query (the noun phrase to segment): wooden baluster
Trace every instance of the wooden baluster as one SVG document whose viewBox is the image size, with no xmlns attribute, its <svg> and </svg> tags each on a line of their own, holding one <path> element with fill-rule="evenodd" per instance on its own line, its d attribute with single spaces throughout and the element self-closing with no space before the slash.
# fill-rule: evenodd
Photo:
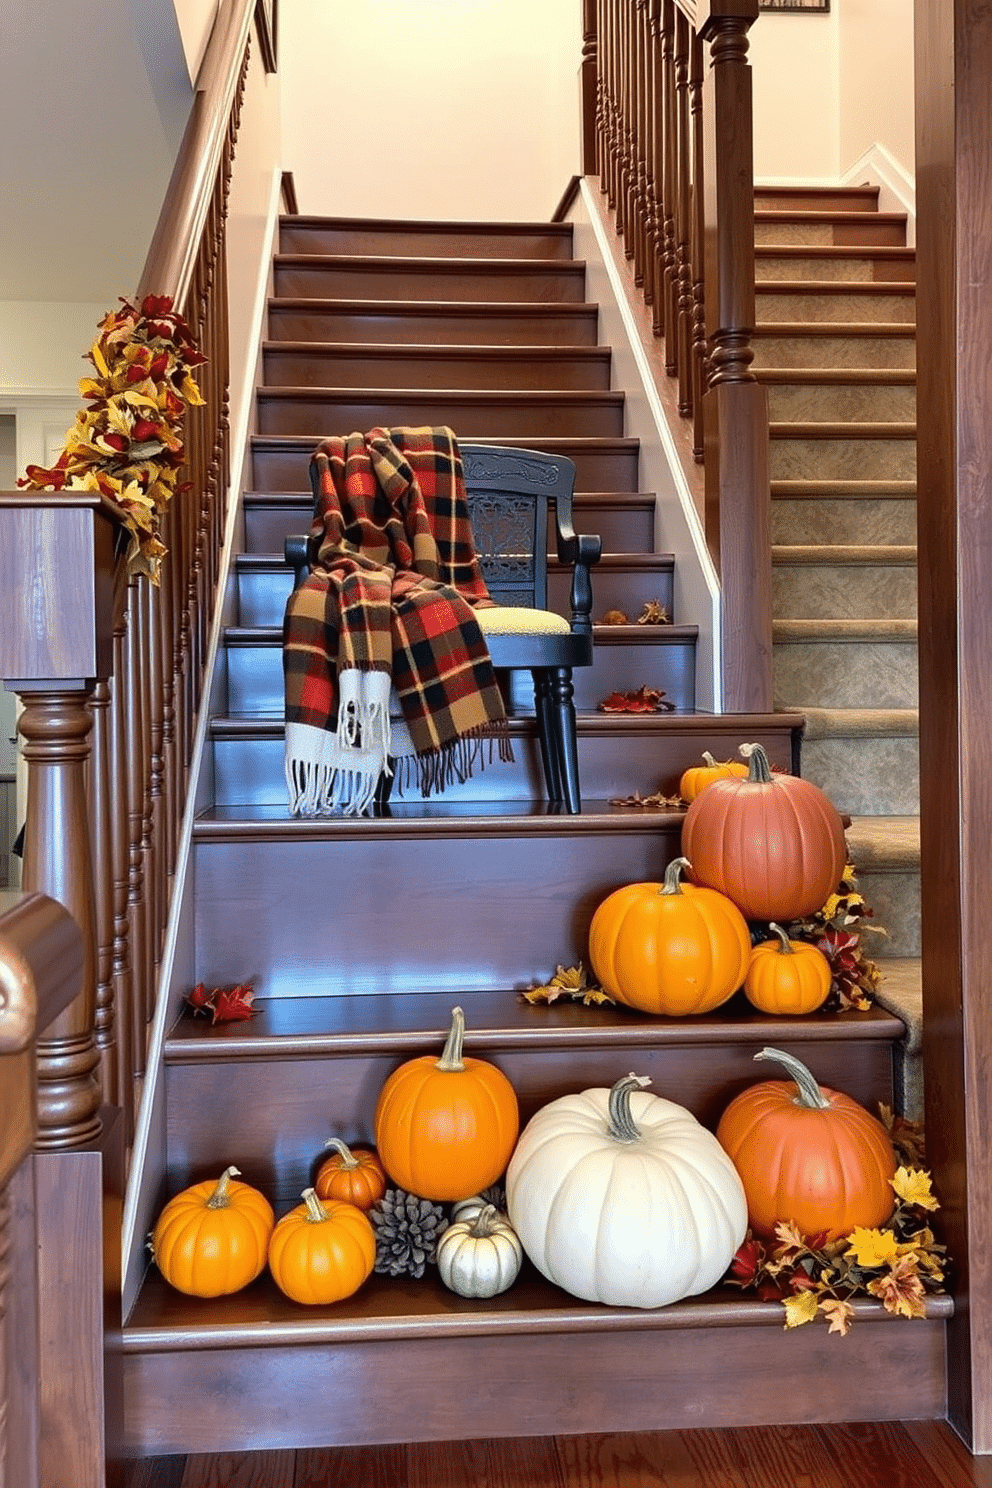
<svg viewBox="0 0 992 1488">
<path fill-rule="evenodd" d="M 771 674 L 771 552 L 767 396 L 751 370 L 755 302 L 751 76 L 747 61 L 749 26 L 757 16 L 758 0 L 710 0 L 708 15 L 698 29 L 710 46 L 711 67 L 704 82 L 706 237 L 706 309 L 710 364 L 705 420 L 707 537 L 718 556 L 723 594 L 721 609 L 723 705 L 729 711 L 769 711 L 773 705 Z"/>
<path fill-rule="evenodd" d="M 658 199 L 657 186 L 656 138 L 657 80 L 656 56 L 660 11 L 660 0 L 647 0 L 644 19 L 645 34 L 644 45 L 644 87 L 645 91 L 644 128 L 645 179 L 644 196 L 644 303 L 654 306 L 657 298 L 656 251 Z"/>
<path fill-rule="evenodd" d="M 153 746 L 154 688 L 157 654 L 152 627 L 152 585 L 142 581 L 139 592 L 140 693 L 141 721 L 144 754 L 142 760 L 142 809 L 141 832 L 142 874 L 145 903 L 146 949 L 145 983 L 146 989 L 146 1018 L 150 1020 L 153 1010 L 156 984 L 155 969 L 159 958 L 156 869 L 153 835 Z"/>
<path fill-rule="evenodd" d="M 106 1100 L 117 1103 L 120 1086 L 113 973 L 114 945 L 114 889 L 112 847 L 113 819 L 115 808 L 115 780 L 111 773 L 110 711 L 111 695 L 107 680 L 99 680 L 95 686 L 90 705 L 92 720 L 92 743 L 88 785 L 95 907 L 96 970 L 95 1040 L 100 1056 L 102 1089 Z"/>
<path fill-rule="evenodd" d="M 92 722 L 88 704 L 93 684 L 55 690 L 53 684 L 16 682 L 16 690 L 24 707 L 18 722 L 28 777 L 22 877 L 23 890 L 46 894 L 69 910 L 83 934 L 84 967 L 81 991 L 67 1010 L 39 1038 L 37 1046 L 38 1099 L 38 1148 L 65 1149 L 91 1142 L 101 1131 L 100 1053 L 95 1040 L 96 988 L 96 938 L 89 818 L 86 796 L 86 774 Z"/>
<path fill-rule="evenodd" d="M 692 362 L 693 388 L 693 454 L 698 463 L 704 459 L 704 434 L 703 397 L 708 381 L 708 354 L 705 318 L 705 235 L 703 89 L 703 45 L 698 33 L 693 32 L 690 59 L 690 91 L 693 169 L 692 202 Z"/>
<path fill-rule="evenodd" d="M 673 377 L 676 373 L 677 325 L 677 244 L 676 221 L 677 181 L 677 101 L 675 81 L 675 0 L 664 0 L 662 35 L 664 101 L 663 105 L 664 131 L 663 202 L 663 245 L 662 249 L 666 372 Z"/>
<path fill-rule="evenodd" d="M 680 10 L 677 15 L 675 53 L 676 116 L 676 294 L 677 316 L 675 331 L 679 413 L 686 417 L 692 413 L 692 282 L 691 249 L 692 222 L 691 213 L 691 159 L 689 117 L 689 24 Z"/>
<path fill-rule="evenodd" d="M 583 0 L 583 34 L 580 69 L 582 110 L 582 174 L 589 176 L 602 172 L 603 157 L 601 149 L 601 107 L 598 44 L 598 31 L 597 0 Z"/>
<path fill-rule="evenodd" d="M 652 46 L 652 123 L 653 201 L 652 226 L 652 328 L 655 336 L 661 337 L 665 332 L 664 253 L 665 171 L 665 110 L 663 10 L 663 0 L 651 0 Z"/>
<path fill-rule="evenodd" d="M 631 14 L 632 44 L 632 115 L 633 119 L 632 246 L 635 284 L 640 287 L 645 285 L 646 239 L 646 112 L 647 91 L 645 74 L 646 52 L 644 41 L 647 0 L 635 0 Z"/>
<path fill-rule="evenodd" d="M 144 805 L 145 744 L 141 673 L 143 665 L 139 581 L 133 578 L 129 584 L 125 666 L 123 679 L 126 728 L 125 773 L 121 783 L 126 802 L 128 841 L 128 865 L 129 939 L 132 973 L 131 1030 L 132 1072 L 140 1078 L 145 1070 L 147 1009 L 149 994 L 147 905 L 145 894 L 143 840 Z"/>
<path fill-rule="evenodd" d="M 116 618 L 113 636 L 114 661 L 111 688 L 110 737 L 110 773 L 116 796 L 115 807 L 111 820 L 111 849 L 113 892 L 113 950 L 112 973 L 116 1011 L 116 1032 L 119 1054 L 118 1100 L 123 1108 L 127 1133 L 132 1132 L 135 1103 L 135 1064 L 133 1030 L 134 983 L 131 953 L 130 884 L 130 848 L 126 794 L 128 748 L 126 686 L 127 627 L 129 620 L 124 606 Z"/>
</svg>

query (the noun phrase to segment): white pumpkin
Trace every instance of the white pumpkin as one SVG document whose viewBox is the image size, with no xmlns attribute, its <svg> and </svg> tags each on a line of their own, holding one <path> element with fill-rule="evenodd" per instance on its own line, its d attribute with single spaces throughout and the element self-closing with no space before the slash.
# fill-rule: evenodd
<svg viewBox="0 0 992 1488">
<path fill-rule="evenodd" d="M 511 1285 L 519 1273 L 523 1257 L 521 1243 L 506 1217 L 501 1215 L 492 1204 L 484 1205 L 472 1215 L 449 1225 L 440 1238 L 437 1249 L 437 1267 L 443 1283 L 459 1295 L 470 1298 L 488 1298 L 504 1291 Z"/>
<path fill-rule="evenodd" d="M 537 1112 L 522 1132 L 506 1173 L 508 1216 L 529 1258 L 547 1279 L 582 1299 L 618 1306 L 654 1308 L 706 1291 L 722 1278 L 747 1231 L 747 1205 L 740 1177 L 720 1145 L 686 1108 L 638 1089 L 649 1080 L 630 1074 L 610 1089 L 596 1088 L 559 1098 Z"/>
</svg>

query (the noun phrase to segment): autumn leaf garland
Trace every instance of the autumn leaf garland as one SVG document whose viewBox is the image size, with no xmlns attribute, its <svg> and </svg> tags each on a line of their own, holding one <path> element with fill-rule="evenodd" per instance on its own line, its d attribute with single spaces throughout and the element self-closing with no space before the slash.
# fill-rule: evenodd
<svg viewBox="0 0 992 1488">
<path fill-rule="evenodd" d="M 79 392 L 88 401 L 67 433 L 65 446 L 54 466 L 29 465 L 18 486 L 29 489 L 99 491 L 118 511 L 121 523 L 130 536 L 127 558 L 129 572 L 147 574 L 156 585 L 166 549 L 159 536 L 160 521 L 177 488 L 178 476 L 185 459 L 182 426 L 186 408 L 205 402 L 192 373 L 206 358 L 196 349 L 188 324 L 174 310 L 169 296 L 147 295 L 138 306 L 122 298 L 120 311 L 109 312 L 99 327 L 100 334 L 87 355 L 97 374 L 80 379 Z"/>
</svg>

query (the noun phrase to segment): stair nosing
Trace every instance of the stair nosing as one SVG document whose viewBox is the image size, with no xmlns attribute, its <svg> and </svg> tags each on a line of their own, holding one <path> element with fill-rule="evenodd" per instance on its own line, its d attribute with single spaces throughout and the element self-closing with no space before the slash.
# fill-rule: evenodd
<svg viewBox="0 0 992 1488">
<path fill-rule="evenodd" d="M 812 479 L 800 480 L 774 480 L 770 483 L 772 499 L 817 499 L 823 497 L 839 499 L 902 499 L 915 500 L 917 489 L 917 481 L 881 480 L 850 480 L 825 478 L 821 480 Z"/>
<path fill-rule="evenodd" d="M 600 307 L 593 301 L 475 301 L 461 300 L 442 302 L 430 300 L 389 300 L 345 297 L 299 296 L 273 296 L 268 298 L 268 308 L 283 308 L 317 313 L 321 311 L 371 315 L 378 314 L 394 317 L 400 314 L 436 314 L 441 307 L 445 313 L 455 311 L 467 317 L 477 314 L 497 316 L 522 314 L 536 317 L 564 313 L 577 316 L 598 317 Z"/>
<path fill-rule="evenodd" d="M 837 421 L 809 422 L 805 421 L 776 421 L 769 424 L 769 438 L 788 439 L 865 439 L 916 440 L 917 428 L 915 421 L 853 421 L 849 422 Z"/>
<path fill-rule="evenodd" d="M 873 386 L 914 386 L 918 380 L 916 368 L 842 367 L 807 367 L 752 367 L 756 380 L 763 383 L 783 383 L 802 386 L 832 385 Z"/>
<path fill-rule="evenodd" d="M 601 403 L 610 407 L 623 406 L 626 396 L 623 391 L 608 389 L 505 389 L 397 388 L 306 385 L 293 386 L 280 384 L 272 386 L 260 386 L 256 391 L 256 398 L 287 401 L 312 399 L 365 401 L 414 402 L 449 400 L 454 404 L 472 401 L 547 404 L 569 402 L 577 405 Z"/>
<path fill-rule="evenodd" d="M 842 566 L 859 567 L 882 566 L 916 567 L 918 548 L 914 545 L 834 545 L 820 544 L 772 545 L 772 563 L 781 566 Z"/>
<path fill-rule="evenodd" d="M 585 277 L 586 263 L 582 259 L 456 257 L 424 255 L 387 255 L 278 252 L 273 255 L 273 269 L 286 265 L 322 267 L 327 269 L 358 268 L 364 272 L 397 270 L 407 272 L 420 269 L 437 275 L 461 273 L 511 274 L 539 271 Z"/>
<path fill-rule="evenodd" d="M 612 347 L 605 345 L 582 345 L 527 343 L 510 344 L 464 343 L 441 344 L 400 342 L 391 343 L 381 342 L 282 340 L 265 339 L 262 343 L 262 354 L 287 352 L 298 355 L 308 353 L 346 358 L 378 357 L 406 359 L 421 358 L 426 355 L 444 360 L 465 360 L 482 357 L 488 360 L 556 360 L 607 361 L 612 358 Z"/>
<path fill-rule="evenodd" d="M 781 643 L 794 643 L 825 641 L 864 643 L 892 641 L 915 642 L 918 636 L 918 622 L 914 619 L 871 619 L 846 618 L 842 619 L 773 619 L 773 641 Z"/>
</svg>

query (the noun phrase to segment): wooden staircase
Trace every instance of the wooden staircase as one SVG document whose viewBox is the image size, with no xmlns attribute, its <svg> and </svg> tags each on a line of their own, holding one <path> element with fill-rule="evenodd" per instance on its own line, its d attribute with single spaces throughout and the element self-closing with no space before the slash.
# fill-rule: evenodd
<svg viewBox="0 0 992 1488">
<path fill-rule="evenodd" d="M 896 1064 L 900 1103 L 907 1113 L 922 1120 L 919 853 L 916 565 L 915 252 L 906 246 L 905 216 L 879 212 L 877 188 L 756 190 L 757 375 L 768 388 L 771 435 L 775 705 L 804 712 L 803 770 L 853 819 L 848 838 L 862 890 L 886 936 L 870 938 L 870 951 L 885 972 L 879 999 L 906 1021 L 908 1033 Z"/>
<path fill-rule="evenodd" d="M 146 1171 L 156 1170 L 135 1232 L 144 1235 L 166 1195 L 233 1162 L 284 1211 L 297 1201 L 330 1134 L 370 1141 L 376 1094 L 399 1060 L 438 1049 L 454 1002 L 466 1009 L 469 1051 L 497 1062 L 517 1088 L 524 1120 L 550 1098 L 636 1070 L 711 1126 L 732 1095 L 756 1078 L 751 1057 L 765 1043 L 789 1048 L 866 1105 L 890 1099 L 901 1021 L 887 1010 L 782 1021 L 756 1015 L 739 999 L 703 1019 L 666 1020 L 573 1004 L 531 1008 L 519 990 L 585 958 L 587 925 L 598 902 L 622 882 L 658 878 L 678 849 L 682 814 L 615 804 L 632 793 L 675 792 L 680 772 L 706 749 L 725 757 L 745 738 L 763 741 L 775 763 L 789 769 L 801 715 L 715 716 L 695 712 L 693 617 L 675 614 L 672 560 L 653 551 L 654 495 L 639 490 L 638 442 L 625 434 L 624 411 L 567 227 L 329 222 L 295 217 L 283 221 L 252 449 L 252 487 L 243 497 L 244 550 L 235 567 L 186 881 L 183 947 L 155 1084 L 161 1115 L 152 1123 Z M 652 1313 L 589 1306 L 545 1283 L 530 1267 L 510 1291 L 484 1304 L 455 1297 L 431 1275 L 419 1282 L 374 1277 L 346 1304 L 306 1310 L 286 1301 L 266 1276 L 235 1298 L 199 1302 L 170 1291 L 150 1268 L 112 1345 L 123 1377 L 125 1451 L 139 1455 L 362 1443 L 800 1421 L 932 1417 L 944 1413 L 944 1303 L 912 1326 L 866 1302 L 844 1341 L 815 1326 L 784 1333 L 781 1308 L 726 1289 Z M 397 799 L 376 819 L 291 819 L 285 807 L 279 626 L 290 577 L 279 559 L 283 536 L 308 524 L 307 461 L 320 435 L 376 425 L 449 422 L 462 438 L 566 451 L 577 465 L 576 529 L 601 532 L 605 557 L 594 575 L 596 664 L 576 677 L 583 813 L 569 818 L 544 804 L 529 690 L 506 684 L 516 763 L 492 768 L 436 800 Z M 249 979 L 261 995 L 255 1019 L 218 1027 L 180 1015 L 183 994 L 199 979 L 216 986 Z M 676 711 L 640 717 L 605 715 L 595 706 L 610 691 L 647 685 L 663 689 Z M 645 600 L 664 603 L 673 624 L 635 624 Z M 603 611 L 623 607 L 632 623 L 604 627 Z M 565 604 L 561 576 L 552 572 L 552 603 Z"/>
</svg>

